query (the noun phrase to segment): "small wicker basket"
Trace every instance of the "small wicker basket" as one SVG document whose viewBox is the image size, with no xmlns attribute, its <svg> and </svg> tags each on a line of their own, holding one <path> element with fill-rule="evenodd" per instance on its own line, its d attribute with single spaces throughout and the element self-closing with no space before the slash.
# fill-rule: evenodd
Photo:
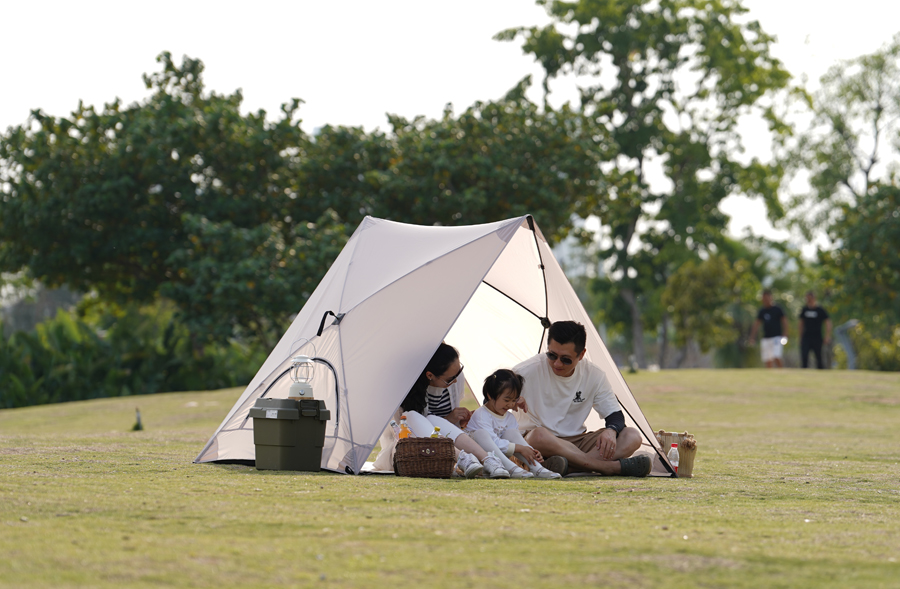
<svg viewBox="0 0 900 589">
<path fill-rule="evenodd" d="M 394 471 L 397 476 L 433 478 L 450 478 L 455 468 L 454 442 L 448 438 L 406 438 L 398 441 L 394 455 Z"/>
<path fill-rule="evenodd" d="M 673 443 L 678 445 L 679 461 L 677 476 L 680 478 L 693 478 L 693 472 L 694 460 L 697 449 L 697 443 L 693 435 L 686 432 L 682 433 L 670 432 L 660 430 L 656 433 L 656 437 L 665 453 Z"/>
</svg>

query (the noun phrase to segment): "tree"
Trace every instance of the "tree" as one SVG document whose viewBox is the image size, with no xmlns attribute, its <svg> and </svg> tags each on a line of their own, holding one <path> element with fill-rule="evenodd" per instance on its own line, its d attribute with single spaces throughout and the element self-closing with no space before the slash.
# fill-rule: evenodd
<svg viewBox="0 0 900 589">
<path fill-rule="evenodd" d="M 866 321 L 872 333 L 889 338 L 894 326 L 900 324 L 900 266 L 895 245 L 900 242 L 900 203 L 897 173 L 900 168 L 900 37 L 899 33 L 891 42 L 872 54 L 838 63 L 822 77 L 820 90 L 807 98 L 812 117 L 811 128 L 802 135 L 793 156 L 796 166 L 793 171 L 808 175 L 810 191 L 793 199 L 794 220 L 809 236 L 815 228 L 825 229 L 833 247 L 819 253 L 828 277 L 827 285 L 843 319 L 855 317 Z"/>
<path fill-rule="evenodd" d="M 808 235 L 816 227 L 829 228 L 842 217 L 843 205 L 855 206 L 859 200 L 877 190 L 879 184 L 892 184 L 896 174 L 900 147 L 900 33 L 891 43 L 872 54 L 841 62 L 831 67 L 821 79 L 819 91 L 804 97 L 813 121 L 802 135 L 789 159 L 795 163 L 790 172 L 807 174 L 811 191 L 796 196 L 791 204 L 792 218 Z"/>
<path fill-rule="evenodd" d="M 662 304 L 666 306 L 675 328 L 674 337 L 676 345 L 684 347 L 690 342 L 695 342 L 703 352 L 722 347 L 746 337 L 744 312 L 748 303 L 752 305 L 760 286 L 749 260 L 742 259 L 732 262 L 724 255 L 716 255 L 699 262 L 689 261 L 678 268 L 669 279 L 661 298 Z"/>
<path fill-rule="evenodd" d="M 0 140 L 0 272 L 28 268 L 33 276 L 48 286 L 66 285 L 113 303 L 149 303 L 162 296 L 178 304 L 180 320 L 192 331 L 198 351 L 206 340 L 224 341 L 237 335 L 269 349 L 290 315 L 300 309 L 346 241 L 348 232 L 367 214 L 419 224 L 477 224 L 531 212 L 551 238 L 569 233 L 573 206 L 602 198 L 597 131 L 583 117 L 567 108 L 544 112 L 524 98 L 530 79 L 526 78 L 501 100 L 477 103 L 456 117 L 449 106 L 441 120 L 391 118 L 393 133 L 327 126 L 311 138 L 300 129 L 297 98 L 282 107 L 281 119 L 270 123 L 263 112 L 240 114 L 241 93 L 225 96 L 204 90 L 201 61 L 185 57 L 179 67 L 163 52 L 162 71 L 144 78 L 151 95 L 144 102 L 125 107 L 116 101 L 99 110 L 81 105 L 69 118 L 56 118 L 35 111 L 29 124 L 12 130 Z"/>
<path fill-rule="evenodd" d="M 524 97 L 531 78 L 525 78 L 502 99 L 476 103 L 457 116 L 449 104 L 441 119 L 390 117 L 391 134 L 367 133 L 360 129 L 325 127 L 316 137 L 302 175 L 305 193 L 318 197 L 344 221 L 354 226 L 366 214 L 410 223 L 452 225 L 485 223 L 528 213 L 535 217 L 549 239 L 560 238 L 572 231 L 572 211 L 606 198 L 604 180 L 598 169 L 604 155 L 601 131 L 570 108 L 542 110 Z"/>
<path fill-rule="evenodd" d="M 675 327 L 675 341 L 680 346 L 685 346 L 692 341 L 696 342 L 704 353 L 711 348 L 720 346 L 730 341 L 732 334 L 732 320 L 727 311 L 727 306 L 731 301 L 737 278 L 736 274 L 725 256 L 713 256 L 699 263 L 690 260 L 681 266 L 669 279 L 661 298 L 663 305 L 667 306 Z"/>
<path fill-rule="evenodd" d="M 298 159 L 310 142 L 296 119 L 299 99 L 283 105 L 280 120 L 269 122 L 264 111 L 241 115 L 241 92 L 225 96 L 204 90 L 201 61 L 185 57 L 179 67 L 166 52 L 158 57 L 162 71 L 143 78 L 151 94 L 144 102 L 125 107 L 117 100 L 100 110 L 80 104 L 70 117 L 56 118 L 35 110 L 28 124 L 10 130 L 0 141 L 0 270 L 13 272 L 23 268 L 47 286 L 66 285 L 81 292 L 95 291 L 103 300 L 149 303 L 163 292 L 179 303 L 184 321 L 198 338 L 234 336 L 234 330 L 221 328 L 240 324 L 247 335 L 270 339 L 272 323 L 279 324 L 298 309 L 311 289 L 307 281 L 324 273 L 334 256 L 333 240 L 310 240 L 307 233 L 342 233 L 342 224 L 319 231 L 313 224 L 327 218 L 324 206 L 312 199 L 304 199 L 304 215 L 287 216 L 279 209 L 299 196 L 292 190 Z M 278 272 L 279 264 L 287 264 L 288 251 L 303 259 L 303 272 Z"/>
<path fill-rule="evenodd" d="M 889 185 L 876 185 L 866 194 L 861 195 L 852 207 L 848 202 L 840 206 L 841 215 L 830 227 L 832 235 L 837 239 L 837 246 L 832 250 L 819 253 L 828 277 L 827 287 L 832 291 L 832 300 L 840 306 L 842 318 L 863 318 L 876 336 L 886 337 L 900 325 L 900 258 L 896 249 L 900 241 L 900 187 Z"/>
<path fill-rule="evenodd" d="M 619 296 L 629 305 L 635 356 L 644 365 L 643 332 L 648 327 L 641 300 L 658 295 L 675 266 L 698 253 L 714 253 L 728 220 L 718 207 L 723 198 L 739 192 L 765 199 L 772 217 L 782 215 L 776 192 L 782 172 L 780 164 L 765 164 L 756 159 L 742 161 L 738 119 L 752 113 L 764 117 L 773 133 L 788 132 L 773 110 L 772 95 L 787 86 L 789 75 L 769 52 L 773 41 L 755 21 L 744 21 L 745 8 L 738 2 L 726 0 L 579 0 L 571 2 L 540 0 L 554 21 L 545 27 L 510 29 L 497 35 L 502 40 L 522 39 L 525 53 L 533 55 L 545 70 L 545 104 L 554 79 L 564 75 L 578 76 L 581 112 L 610 138 L 612 154 L 603 168 L 609 183 L 610 197 L 579 213 L 598 215 L 608 228 L 608 246 L 599 254 L 607 261 Z M 673 265 L 661 272 L 656 263 L 661 256 Z"/>
</svg>

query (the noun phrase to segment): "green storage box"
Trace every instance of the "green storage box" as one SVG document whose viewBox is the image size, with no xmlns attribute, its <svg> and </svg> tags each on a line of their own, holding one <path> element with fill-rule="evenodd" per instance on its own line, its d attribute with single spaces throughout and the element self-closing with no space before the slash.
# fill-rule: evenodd
<svg viewBox="0 0 900 589">
<path fill-rule="evenodd" d="M 254 419 L 254 439 L 256 458 L 256 468 L 260 470 L 292 470 L 314 472 L 320 471 L 322 451 L 324 444 L 326 422 L 330 419 L 330 412 L 326 408 L 324 401 L 312 399 L 308 400 L 268 399 L 262 398 L 250 409 L 249 416 Z"/>
</svg>

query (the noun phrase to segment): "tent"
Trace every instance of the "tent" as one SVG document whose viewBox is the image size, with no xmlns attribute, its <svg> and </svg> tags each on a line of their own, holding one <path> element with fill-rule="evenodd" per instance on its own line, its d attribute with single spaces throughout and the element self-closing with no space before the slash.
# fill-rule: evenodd
<svg viewBox="0 0 900 589">
<path fill-rule="evenodd" d="M 671 476 L 671 467 L 662 452 L 650 426 L 531 215 L 473 226 L 416 226 L 366 216 L 282 338 L 194 462 L 254 461 L 253 423 L 247 414 L 259 397 L 284 398 L 288 396 L 290 359 L 299 352 L 315 357 L 316 368 L 312 383 L 318 398 L 324 398 L 333 418 L 327 425 L 321 465 L 324 469 L 358 475 L 390 418 L 437 347 L 444 339 L 459 350 L 467 381 L 478 391 L 485 377 L 499 367 L 510 367 L 542 350 L 551 320 L 575 320 L 587 326 L 587 358 L 604 369 L 625 413 L 627 424 L 639 428 L 644 440 L 640 451 L 655 456 L 652 475 Z M 586 425 L 591 430 L 602 426 L 603 419 L 593 411 Z"/>
</svg>

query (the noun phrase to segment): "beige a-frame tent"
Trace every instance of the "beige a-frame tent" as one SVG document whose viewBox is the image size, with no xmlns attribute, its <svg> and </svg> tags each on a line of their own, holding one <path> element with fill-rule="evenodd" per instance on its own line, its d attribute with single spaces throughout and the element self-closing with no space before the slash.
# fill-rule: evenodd
<svg viewBox="0 0 900 589">
<path fill-rule="evenodd" d="M 321 466 L 325 469 L 358 475 L 390 418 L 442 340 L 459 349 L 467 380 L 477 392 L 485 377 L 499 367 L 510 367 L 543 350 L 549 321 L 574 320 L 587 326 L 587 358 L 604 369 L 622 406 L 628 425 L 637 427 L 645 438 L 640 451 L 655 457 L 652 475 L 671 476 L 672 469 L 662 452 L 650 426 L 536 224 L 529 215 L 489 224 L 451 227 L 409 225 L 366 216 L 296 318 L 194 462 L 254 461 L 253 423 L 247 414 L 259 397 L 284 398 L 288 396 L 290 359 L 298 353 L 314 354 L 317 362 L 313 385 L 317 398 L 324 398 L 333 418 L 327 423 Z M 593 411 L 586 425 L 592 430 L 602 426 L 603 419 Z"/>
</svg>

